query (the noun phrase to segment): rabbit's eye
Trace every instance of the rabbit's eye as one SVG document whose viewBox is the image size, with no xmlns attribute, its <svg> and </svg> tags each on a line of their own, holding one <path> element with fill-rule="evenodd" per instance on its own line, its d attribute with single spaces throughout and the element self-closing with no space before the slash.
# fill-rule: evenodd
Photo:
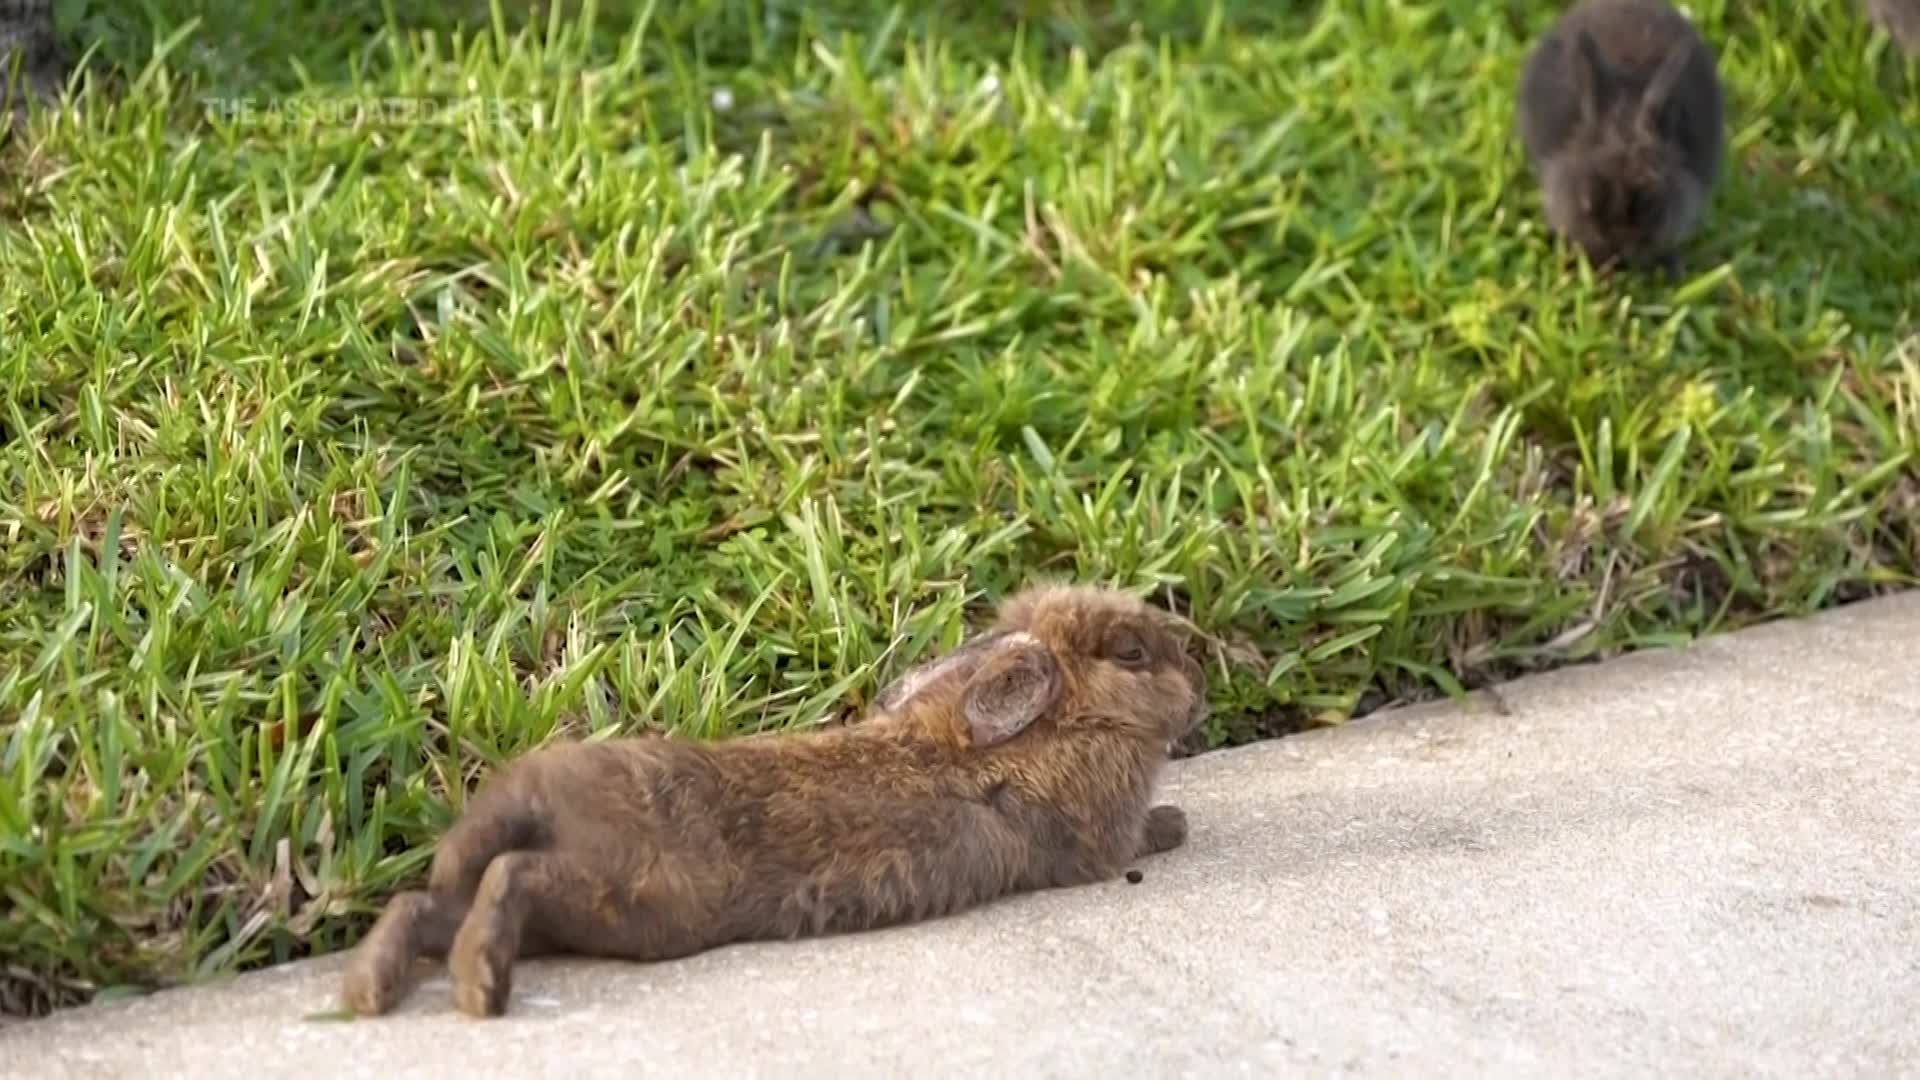
<svg viewBox="0 0 1920 1080">
<path fill-rule="evenodd" d="M 1128 629 L 1122 628 L 1114 631 L 1108 638 L 1106 651 L 1109 658 L 1123 666 L 1134 667 L 1144 666 L 1149 661 L 1149 654 L 1145 644 L 1138 634 Z"/>
<path fill-rule="evenodd" d="M 1627 208 L 1628 220 L 1635 223 L 1644 223 L 1652 216 L 1654 205 L 1650 192 L 1637 188 L 1630 191 L 1628 195 Z"/>
</svg>

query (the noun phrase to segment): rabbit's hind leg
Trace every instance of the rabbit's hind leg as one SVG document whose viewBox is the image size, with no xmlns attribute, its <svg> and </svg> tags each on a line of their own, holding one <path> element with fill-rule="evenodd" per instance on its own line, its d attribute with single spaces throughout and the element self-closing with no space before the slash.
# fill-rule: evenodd
<svg viewBox="0 0 1920 1080">
<path fill-rule="evenodd" d="M 469 900 L 479 887 L 484 874 L 497 857 L 507 852 L 542 849 L 551 841 L 545 815 L 538 803 L 507 787 L 481 794 L 437 844 L 429 875 L 429 889 L 437 896 L 455 896 Z"/>
<path fill-rule="evenodd" d="M 418 956 L 445 956 L 466 912 L 466 905 L 451 898 L 438 898 L 426 892 L 410 891 L 397 894 L 353 952 L 344 975 L 344 1001 L 351 1010 L 365 1017 L 387 1013 L 406 993 L 414 961 Z"/>
<path fill-rule="evenodd" d="M 668 959 L 696 952 L 703 942 L 692 926 L 675 914 L 684 911 L 670 885 L 660 877 L 636 878 L 627 867 L 604 868 L 566 851 L 515 851 L 496 856 L 483 875 L 471 907 L 454 940 L 449 958 L 456 1005 L 476 1018 L 501 1014 L 510 995 L 512 965 L 516 958 L 551 952 L 640 960 Z"/>
</svg>

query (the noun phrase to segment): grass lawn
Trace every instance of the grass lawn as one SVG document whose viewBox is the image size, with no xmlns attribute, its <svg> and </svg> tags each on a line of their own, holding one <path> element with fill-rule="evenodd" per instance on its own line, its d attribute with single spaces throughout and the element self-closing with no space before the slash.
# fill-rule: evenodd
<svg viewBox="0 0 1920 1080">
<path fill-rule="evenodd" d="M 535 19 L 445 0 L 286 5 L 260 0 L 66 1 L 62 26 L 98 46 L 79 114 L 40 117 L 0 148 L 0 1007 L 15 1013 L 346 946 L 387 894 L 420 874 L 463 789 L 491 764 L 553 738 L 652 728 L 709 738 L 845 715 L 909 661 L 951 644 L 994 596 L 1034 577 L 1098 580 L 1151 592 L 1213 634 L 1213 744 L 1250 740 L 1559 665 L 1914 585 L 1920 568 L 1920 82 L 1844 0 L 1707 0 L 1693 9 L 1724 61 L 1732 142 L 1726 178 L 1680 282 L 1592 276 L 1549 242 L 1511 130 L 1511 95 L 1525 46 L 1557 2 L 1218 0 L 936 0 L 899 10 L 856 0 L 603 1 L 592 21 Z M 354 120 L 343 101 L 433 97 L 469 107 Z"/>
</svg>

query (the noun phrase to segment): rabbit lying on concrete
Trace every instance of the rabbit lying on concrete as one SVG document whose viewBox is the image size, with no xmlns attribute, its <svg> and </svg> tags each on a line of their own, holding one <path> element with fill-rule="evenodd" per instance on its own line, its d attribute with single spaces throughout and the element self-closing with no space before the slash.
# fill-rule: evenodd
<svg viewBox="0 0 1920 1080">
<path fill-rule="evenodd" d="M 1176 808 L 1148 805 L 1168 747 L 1206 714 L 1203 674 L 1156 611 L 1129 597 L 1090 588 L 1046 588 L 1011 598 L 991 633 L 953 664 L 897 692 L 866 722 L 841 728 L 708 742 L 639 738 L 548 747 L 513 762 L 485 785 L 435 851 L 427 890 L 397 895 L 349 959 L 343 997 L 358 1014 L 385 1013 L 401 999 L 417 956 L 446 955 L 459 1009 L 476 1016 L 498 1015 L 508 1002 L 514 959 L 541 953 L 569 953 L 647 961 L 681 957 L 728 943 L 857 930 L 945 915 L 1017 892 L 1112 879 L 1139 855 L 1183 843 L 1186 821 Z"/>
</svg>

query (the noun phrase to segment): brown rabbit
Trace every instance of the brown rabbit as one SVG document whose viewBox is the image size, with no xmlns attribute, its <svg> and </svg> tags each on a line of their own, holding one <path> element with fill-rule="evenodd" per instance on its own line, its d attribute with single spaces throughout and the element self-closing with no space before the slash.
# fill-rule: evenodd
<svg viewBox="0 0 1920 1080">
<path fill-rule="evenodd" d="M 360 1014 L 384 1013 L 402 997 L 416 956 L 446 955 L 459 1008 L 476 1016 L 500 1014 L 507 1002 L 515 957 L 559 952 L 643 960 L 672 959 L 729 943 L 871 928 L 947 914 L 1011 893 L 1111 879 L 1140 853 L 1183 841 L 1186 824 L 1147 804 L 1169 742 L 1191 728 L 1206 712 L 1203 674 L 1152 610 L 1134 599 L 1096 589 L 1037 589 L 1009 601 L 991 639 L 971 654 L 965 678 L 928 680 L 871 721 L 854 726 L 709 743 L 655 737 L 570 744 L 537 751 L 507 766 L 483 788 L 435 853 L 427 891 L 397 895 L 349 960 L 344 988 L 347 1005 Z"/>
</svg>

